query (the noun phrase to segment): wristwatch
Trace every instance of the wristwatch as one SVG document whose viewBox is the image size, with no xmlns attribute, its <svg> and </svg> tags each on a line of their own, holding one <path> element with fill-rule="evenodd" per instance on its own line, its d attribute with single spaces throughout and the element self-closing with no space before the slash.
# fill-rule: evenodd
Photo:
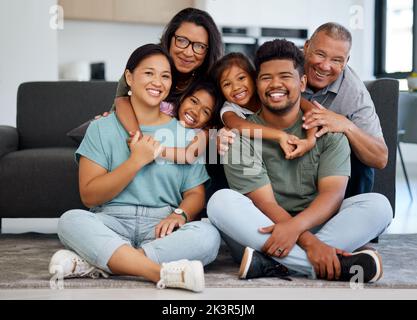
<svg viewBox="0 0 417 320">
<path fill-rule="evenodd" d="M 178 215 L 182 215 L 184 218 L 186 223 L 187 221 L 188 223 L 188 218 L 183 209 L 179 208 L 176 208 L 174 211 L 174 213 Z"/>
</svg>

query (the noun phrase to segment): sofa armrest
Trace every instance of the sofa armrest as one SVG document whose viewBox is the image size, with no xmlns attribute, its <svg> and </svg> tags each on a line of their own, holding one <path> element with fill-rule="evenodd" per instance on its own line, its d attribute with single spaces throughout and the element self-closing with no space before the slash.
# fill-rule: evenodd
<svg viewBox="0 0 417 320">
<path fill-rule="evenodd" d="M 18 150 L 18 133 L 16 128 L 9 126 L 0 125 L 0 158 L 7 154 L 8 153 Z"/>
</svg>

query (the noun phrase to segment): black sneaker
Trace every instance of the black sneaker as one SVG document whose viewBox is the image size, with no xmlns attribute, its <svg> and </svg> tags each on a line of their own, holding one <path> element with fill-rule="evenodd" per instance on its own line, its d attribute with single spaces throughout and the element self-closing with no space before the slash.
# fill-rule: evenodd
<svg viewBox="0 0 417 320">
<path fill-rule="evenodd" d="M 378 280 L 382 277 L 383 272 L 382 265 L 382 261 L 380 256 L 377 251 L 369 250 L 362 250 L 364 251 L 355 252 L 350 256 L 338 256 L 341 266 L 341 274 L 339 280 L 344 281 L 350 281 L 354 277 L 361 282 L 362 279 L 356 277 L 357 270 L 353 269 L 351 270 L 352 267 L 357 266 L 362 268 L 363 272 L 363 283 L 374 282 Z"/>
<path fill-rule="evenodd" d="M 279 277 L 279 278 L 291 281 L 289 277 L 289 270 L 284 266 L 273 259 L 249 247 L 246 247 L 244 253 L 241 263 L 239 271 L 239 279 L 250 279 L 264 277 Z"/>
</svg>

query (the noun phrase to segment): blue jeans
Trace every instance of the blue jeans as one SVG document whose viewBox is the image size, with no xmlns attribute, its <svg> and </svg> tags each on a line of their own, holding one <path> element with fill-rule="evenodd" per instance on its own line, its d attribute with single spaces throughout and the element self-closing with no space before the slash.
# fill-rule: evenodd
<svg viewBox="0 0 417 320">
<path fill-rule="evenodd" d="M 351 252 L 367 243 L 381 234 L 389 225 L 392 219 L 392 210 L 389 202 L 384 195 L 373 193 L 367 193 L 344 200 L 338 213 L 320 227 L 311 230 L 318 239 L 330 246 Z M 275 224 L 259 210 L 249 198 L 235 191 L 228 189 L 224 189 L 215 193 L 210 199 L 207 206 L 207 211 L 210 221 L 225 235 L 224 240 L 229 245 L 235 259 L 239 259 L 242 255 L 244 247 L 249 246 L 259 252 L 270 235 L 258 232 L 259 227 L 265 227 Z M 314 279 L 316 276 L 313 267 L 308 259 L 306 252 L 296 244 L 286 258 L 273 258 L 295 273 L 308 276 Z"/>
<path fill-rule="evenodd" d="M 158 264 L 183 259 L 200 260 L 205 266 L 216 259 L 221 239 L 216 228 L 209 223 L 200 221 L 190 222 L 164 238 L 155 239 L 155 227 L 163 219 L 173 212 L 172 207 L 153 208 L 138 206 L 100 206 L 89 211 L 83 210 L 70 210 L 62 215 L 58 223 L 58 235 L 62 243 L 68 248 L 74 251 L 91 264 L 110 273 L 107 263 L 116 250 L 123 245 L 127 245 L 143 249 L 147 257 Z"/>
</svg>

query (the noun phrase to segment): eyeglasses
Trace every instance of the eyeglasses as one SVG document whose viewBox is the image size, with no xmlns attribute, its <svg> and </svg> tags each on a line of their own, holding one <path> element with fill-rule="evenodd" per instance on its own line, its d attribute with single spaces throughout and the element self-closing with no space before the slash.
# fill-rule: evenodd
<svg viewBox="0 0 417 320">
<path fill-rule="evenodd" d="M 192 45 L 192 49 L 194 53 L 201 55 L 205 53 L 206 53 L 207 49 L 208 49 L 208 45 L 205 44 L 200 42 L 193 42 L 188 39 L 188 38 L 181 36 L 174 35 L 175 39 L 175 43 L 176 47 L 183 49 L 187 48 L 190 44 Z"/>
</svg>

